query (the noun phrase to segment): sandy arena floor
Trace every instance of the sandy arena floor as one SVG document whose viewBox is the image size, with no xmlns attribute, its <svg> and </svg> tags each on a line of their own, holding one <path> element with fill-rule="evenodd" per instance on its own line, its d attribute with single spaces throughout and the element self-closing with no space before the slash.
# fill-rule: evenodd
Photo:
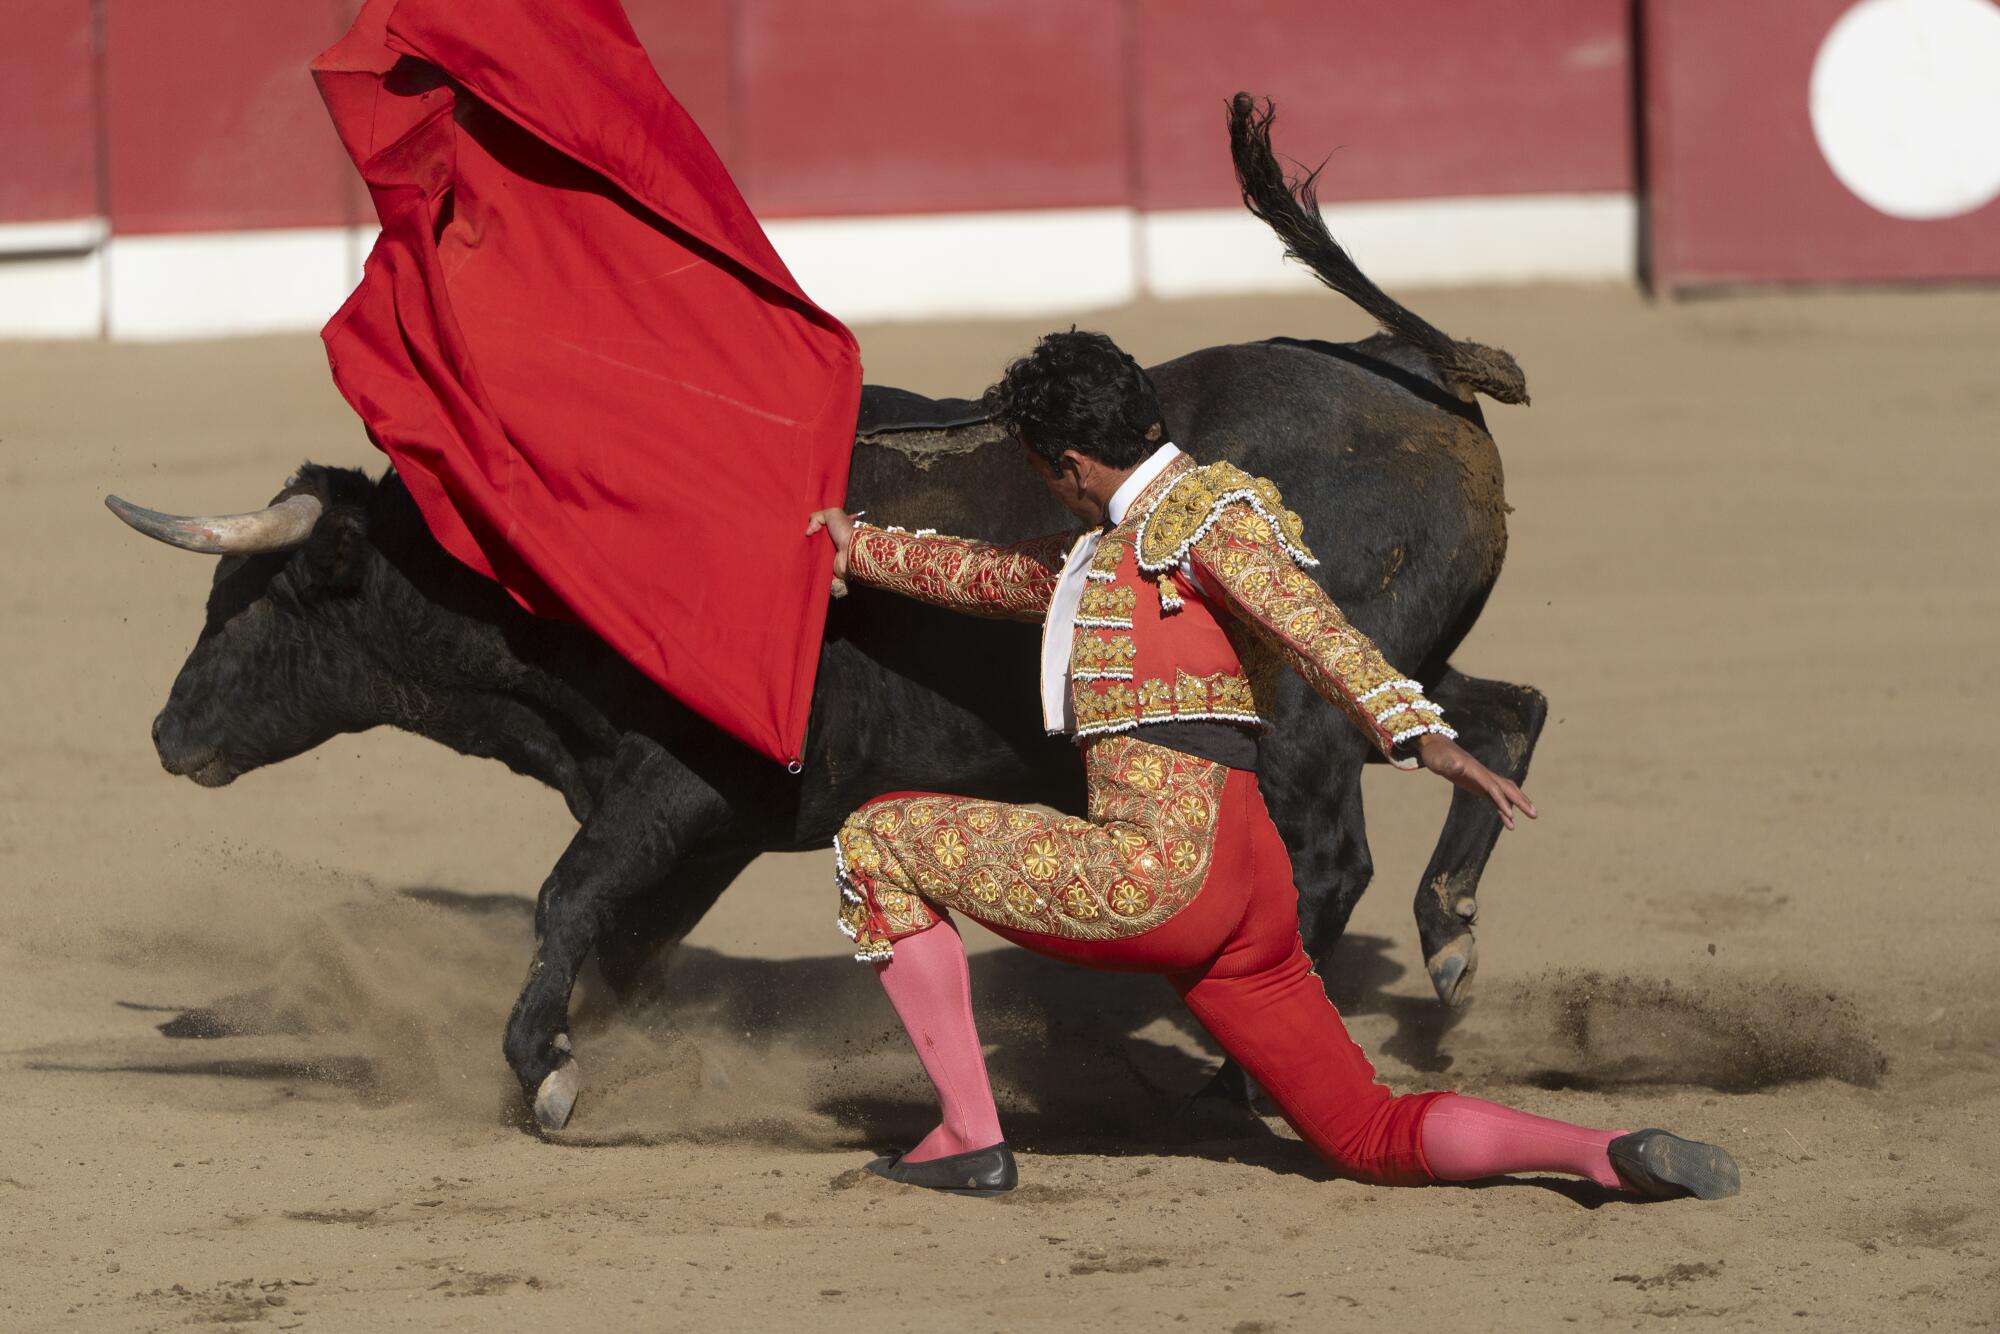
<svg viewBox="0 0 2000 1334">
<path fill-rule="evenodd" d="M 161 772 L 147 730 L 197 629 L 211 565 L 128 534 L 99 505 L 105 491 L 179 511 L 260 505 L 301 458 L 379 467 L 308 337 L 179 346 L 0 346 L 5 745 L 0 771 L 0 1329 L 150 1329 L 233 1321 L 280 1329 L 1321 1330 L 1647 1328 L 1672 1320 L 1758 1328 L 1977 1328 L 2000 1324 L 1999 873 L 1979 834 L 2000 794 L 2000 373 L 2000 294 L 1797 296 L 1652 307 L 1625 290 L 1414 294 L 1434 323 L 1514 350 L 1529 373 L 1535 407 L 1491 410 L 1515 509 L 1511 563 L 1462 664 L 1545 689 L 1554 711 L 1529 784 L 1545 818 L 1504 841 L 1486 880 L 1476 1004 L 1456 1018 L 1429 999 L 1408 903 L 1445 805 L 1441 783 L 1371 773 L 1370 830 L 1379 869 L 1333 979 L 1358 1038 L 1399 1088 L 1441 1084 L 1595 1124 L 1665 1124 L 1735 1149 L 1746 1190 L 1730 1203 L 1635 1206 L 1553 1180 L 1401 1192 L 1328 1180 L 1288 1137 L 1212 1138 L 1177 1115 L 1213 1063 L 1162 989 L 987 950 L 974 969 L 1026 1186 L 1005 1201 L 945 1200 L 862 1177 L 857 1164 L 925 1126 L 926 1086 L 870 976 L 840 959 L 826 855 L 766 858 L 728 895 L 636 1013 L 584 994 L 576 1031 L 590 1084 L 570 1132 L 546 1143 L 517 1128 L 498 1036 L 529 952 L 531 895 L 573 829 L 559 799 L 522 779 L 399 733 L 349 737 L 213 792 Z M 1364 333 L 1355 314 L 1334 297 L 1138 306 L 1089 318 L 1150 359 L 1241 337 Z M 870 378 L 938 392 L 975 392 L 1040 322 L 865 329 Z M 155 1025 L 217 1002 L 250 1036 L 175 1040 Z"/>
</svg>

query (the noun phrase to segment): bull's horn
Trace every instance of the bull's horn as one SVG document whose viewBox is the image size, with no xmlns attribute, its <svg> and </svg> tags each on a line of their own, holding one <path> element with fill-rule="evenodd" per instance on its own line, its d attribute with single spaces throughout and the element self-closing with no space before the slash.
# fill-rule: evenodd
<svg viewBox="0 0 2000 1334">
<path fill-rule="evenodd" d="M 106 506 L 129 526 L 150 537 L 185 550 L 220 555 L 272 552 L 296 548 L 306 542 L 323 510 L 322 500 L 310 495 L 294 495 L 258 511 L 224 516 L 174 516 L 138 506 L 113 495 L 106 497 Z"/>
</svg>

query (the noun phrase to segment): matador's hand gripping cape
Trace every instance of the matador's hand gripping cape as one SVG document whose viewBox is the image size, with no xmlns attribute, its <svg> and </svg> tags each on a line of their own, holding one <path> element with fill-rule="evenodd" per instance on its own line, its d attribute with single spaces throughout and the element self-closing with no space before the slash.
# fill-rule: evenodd
<svg viewBox="0 0 2000 1334">
<path fill-rule="evenodd" d="M 806 514 L 843 500 L 861 377 L 853 336 L 800 292 L 700 131 L 658 79 L 616 0 L 369 0 L 350 33 L 311 67 L 339 133 L 368 186 L 383 227 L 360 286 L 322 332 L 336 383 L 409 488 L 437 539 L 459 560 L 500 582 L 529 611 L 581 621 L 676 697 L 755 749 L 782 761 L 800 756 L 826 611 L 831 544 L 803 537 Z"/>
</svg>

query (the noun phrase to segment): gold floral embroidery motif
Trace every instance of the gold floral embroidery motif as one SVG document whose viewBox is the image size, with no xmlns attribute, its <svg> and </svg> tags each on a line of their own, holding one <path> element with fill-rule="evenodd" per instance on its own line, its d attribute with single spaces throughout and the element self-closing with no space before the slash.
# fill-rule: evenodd
<svg viewBox="0 0 2000 1334">
<path fill-rule="evenodd" d="M 1076 632 L 1071 658 L 1072 678 L 1083 678 L 1130 674 L 1135 657 L 1135 645 L 1129 634 L 1099 629 L 1079 628 Z"/>
<path fill-rule="evenodd" d="M 1130 683 L 1114 680 L 1086 683 L 1072 691 L 1078 734 L 1086 734 L 1125 722 L 1133 717 L 1138 698 Z"/>
<path fill-rule="evenodd" d="M 980 902 L 990 905 L 999 901 L 1003 892 L 1000 877 L 990 868 L 981 868 L 968 879 L 968 888 Z"/>
<path fill-rule="evenodd" d="M 857 830 L 851 836 L 847 843 L 845 850 L 849 864 L 858 869 L 868 871 L 878 869 L 881 864 L 881 856 L 874 841 L 864 832 Z"/>
<path fill-rule="evenodd" d="M 1086 586 L 1076 614 L 1079 624 L 1105 620 L 1118 621 L 1129 628 L 1136 603 L 1136 589 L 1130 586 L 1091 581 Z"/>
<path fill-rule="evenodd" d="M 1143 913 L 1150 904 L 1151 898 L 1149 893 L 1129 879 L 1121 879 L 1115 883 L 1109 903 L 1113 911 L 1123 917 L 1134 917 Z"/>
<path fill-rule="evenodd" d="M 932 845 L 932 850 L 939 864 L 948 870 L 955 870 L 964 864 L 968 854 L 964 835 L 954 828 L 946 827 L 938 835 Z"/>
<path fill-rule="evenodd" d="M 1195 897 L 1208 873 L 1213 850 L 1215 816 L 1229 771 L 1222 766 L 1122 735 L 1094 739 L 1084 750 L 1091 805 L 1089 820 L 1053 815 L 1035 808 L 931 795 L 884 799 L 865 806 L 847 819 L 836 840 L 843 902 L 838 920 L 862 959 L 889 958 L 895 939 L 936 924 L 938 908 L 949 908 L 997 926 L 1074 939 L 1111 939 L 1135 934 L 1164 923 Z M 913 810 L 921 805 L 930 812 L 929 828 L 921 830 Z M 899 812 L 893 823 L 879 819 L 885 809 Z"/>
<path fill-rule="evenodd" d="M 1371 641 L 1348 622 L 1338 606 L 1288 557 L 1265 518 L 1247 505 L 1229 505 L 1221 519 L 1193 544 L 1191 555 L 1199 575 L 1210 576 L 1239 619 L 1254 630 L 1270 650 L 1294 667 L 1319 693 L 1342 710 L 1386 755 L 1392 748 L 1396 731 L 1437 723 L 1437 716 L 1416 685 L 1390 665 Z M 1244 692 L 1251 707 L 1258 692 L 1257 675 L 1269 680 L 1269 671 L 1261 663 Z M 1253 656 L 1243 653 L 1247 667 Z"/>
<path fill-rule="evenodd" d="M 916 534 L 858 523 L 849 557 L 849 575 L 857 580 L 953 610 L 998 618 L 1037 620 L 1043 617 L 1076 534 L 1053 534 L 1007 546 L 930 533 Z"/>
<path fill-rule="evenodd" d="M 1115 576 L 1126 554 L 1132 547 L 1132 538 L 1122 530 L 1115 530 L 1101 539 L 1093 555 L 1087 577 L 1092 586 L 1096 586 Z"/>
<path fill-rule="evenodd" d="M 1063 893 L 1064 909 L 1070 917 L 1079 921 L 1088 921 L 1096 918 L 1099 912 L 1098 905 L 1089 886 L 1080 880 L 1072 883 Z"/>
</svg>

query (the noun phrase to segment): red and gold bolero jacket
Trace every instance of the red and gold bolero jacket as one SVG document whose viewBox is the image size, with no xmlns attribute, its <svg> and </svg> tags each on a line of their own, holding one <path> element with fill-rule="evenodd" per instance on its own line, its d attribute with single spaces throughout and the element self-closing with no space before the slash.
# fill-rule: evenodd
<svg viewBox="0 0 2000 1334">
<path fill-rule="evenodd" d="M 1070 698 L 1078 738 L 1174 720 L 1215 720 L 1267 728 L 1279 671 L 1288 664 L 1353 721 L 1386 756 L 1400 743 L 1427 731 L 1455 737 L 1417 683 L 1397 672 L 1304 571 L 1317 563 L 1304 544 L 1302 525 L 1271 484 L 1225 462 L 1199 467 L 1182 455 L 1140 494 L 1119 524 L 1101 537 L 1087 570 L 1070 653 Z M 849 576 L 947 608 L 1006 619 L 1044 620 L 1077 534 L 1055 534 L 1008 546 L 858 523 L 849 556 Z"/>
</svg>

